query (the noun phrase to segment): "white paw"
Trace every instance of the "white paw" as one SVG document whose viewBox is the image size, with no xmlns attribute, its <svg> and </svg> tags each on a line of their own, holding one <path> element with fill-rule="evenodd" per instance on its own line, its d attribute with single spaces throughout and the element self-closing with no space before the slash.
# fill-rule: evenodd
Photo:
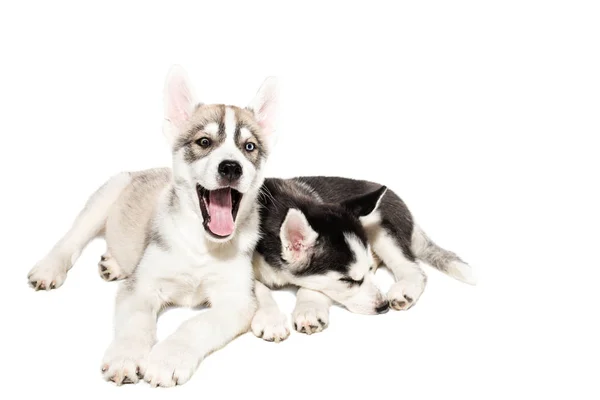
<svg viewBox="0 0 600 400">
<path fill-rule="evenodd" d="M 144 379 L 154 387 L 170 387 L 184 384 L 190 379 L 197 368 L 201 360 L 201 356 L 197 355 L 196 350 L 185 341 L 172 338 L 168 338 L 161 342 L 156 344 L 150 353 L 148 360 L 147 367 L 144 374 Z"/>
<path fill-rule="evenodd" d="M 392 285 L 387 294 L 388 299 L 391 307 L 396 310 L 407 310 L 415 304 L 424 290 L 425 286 L 425 276 L 416 276 L 412 279 L 404 279 L 397 282 Z"/>
<path fill-rule="evenodd" d="M 270 342 L 279 342 L 284 340 L 289 336 L 290 331 L 287 325 L 287 317 L 276 308 L 259 308 L 255 314 L 251 323 L 251 330 L 256 336 Z"/>
<path fill-rule="evenodd" d="M 310 334 L 320 332 L 326 328 L 328 324 L 328 320 L 329 312 L 328 307 L 324 307 L 318 304 L 309 302 L 305 302 L 303 303 L 297 303 L 292 315 L 295 330 L 302 333 Z"/>
<path fill-rule="evenodd" d="M 105 380 L 114 382 L 118 385 L 138 382 L 145 369 L 147 357 L 150 352 L 150 346 L 140 344 L 140 342 L 135 340 L 114 340 L 106 351 L 102 363 L 102 372 Z"/>
<path fill-rule="evenodd" d="M 99 273 L 102 278 L 107 281 L 114 281 L 126 278 L 126 275 L 124 274 L 116 260 L 107 252 L 101 258 L 100 262 L 98 263 Z"/>
<path fill-rule="evenodd" d="M 67 271 L 70 266 L 68 262 L 58 257 L 47 257 L 36 264 L 36 266 L 29 272 L 28 276 L 29 284 L 36 290 L 48 290 L 60 287 L 64 282 L 67 275 Z"/>
</svg>

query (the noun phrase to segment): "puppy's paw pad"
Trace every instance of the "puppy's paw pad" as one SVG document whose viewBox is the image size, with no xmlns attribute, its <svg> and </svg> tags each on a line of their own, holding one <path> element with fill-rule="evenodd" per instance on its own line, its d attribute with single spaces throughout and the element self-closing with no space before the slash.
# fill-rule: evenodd
<svg viewBox="0 0 600 400">
<path fill-rule="evenodd" d="M 149 354 L 147 367 L 144 373 L 144 380 L 149 383 L 152 387 L 171 387 L 184 384 L 190 379 L 201 361 L 201 357 L 197 355 L 195 350 L 184 342 L 171 339 L 167 339 L 157 344 Z"/>
<path fill-rule="evenodd" d="M 118 385 L 127 384 L 135 384 L 139 381 L 146 364 L 146 360 L 150 351 L 149 346 L 144 346 L 135 341 L 115 341 L 109 347 L 105 353 L 102 364 L 101 371 L 105 380 L 113 382 Z"/>
<path fill-rule="evenodd" d="M 99 273 L 102 278 L 107 281 L 114 281 L 126 278 L 126 275 L 125 275 L 116 261 L 110 254 L 107 253 L 102 256 L 100 261 L 98 264 L 98 269 Z"/>
<path fill-rule="evenodd" d="M 290 334 L 290 331 L 287 325 L 287 317 L 277 309 L 262 308 L 257 311 L 251 323 L 251 330 L 256 336 L 270 342 L 280 342 L 288 338 Z"/>
<path fill-rule="evenodd" d="M 296 307 L 293 313 L 294 327 L 296 331 L 310 335 L 311 334 L 323 331 L 328 326 L 328 310 L 322 308 L 311 306 L 305 306 L 299 303 Z"/>
<path fill-rule="evenodd" d="M 45 259 L 37 264 L 28 274 L 28 281 L 30 286 L 37 291 L 38 290 L 49 290 L 59 288 L 64 282 L 67 275 L 67 266 L 59 260 Z"/>
<path fill-rule="evenodd" d="M 424 283 L 407 281 L 403 280 L 395 283 L 390 289 L 387 294 L 388 299 L 391 307 L 396 310 L 408 310 L 413 306 L 421 295 L 424 289 Z"/>
</svg>

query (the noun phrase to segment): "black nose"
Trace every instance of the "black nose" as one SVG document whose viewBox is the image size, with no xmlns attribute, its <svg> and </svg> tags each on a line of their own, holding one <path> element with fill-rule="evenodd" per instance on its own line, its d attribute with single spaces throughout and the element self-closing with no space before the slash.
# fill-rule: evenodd
<svg viewBox="0 0 600 400">
<path fill-rule="evenodd" d="M 221 176 L 231 182 L 238 180 L 242 174 L 242 166 L 236 161 L 227 160 L 220 163 L 218 167 L 218 171 Z"/>
<path fill-rule="evenodd" d="M 382 314 L 386 313 L 389 309 L 389 304 L 390 303 L 387 302 L 383 303 L 376 308 L 376 312 L 379 314 Z"/>
</svg>

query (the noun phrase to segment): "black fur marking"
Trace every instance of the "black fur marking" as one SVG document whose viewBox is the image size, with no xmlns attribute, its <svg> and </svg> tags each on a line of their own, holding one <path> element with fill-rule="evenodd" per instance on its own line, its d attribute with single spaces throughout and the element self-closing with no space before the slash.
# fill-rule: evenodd
<svg viewBox="0 0 600 400">
<path fill-rule="evenodd" d="M 225 118 L 226 114 L 224 110 L 222 118 L 219 122 L 218 125 L 218 133 L 217 133 L 219 137 L 223 138 L 226 136 L 225 129 Z"/>
<path fill-rule="evenodd" d="M 157 230 L 152 230 L 148 238 L 148 244 L 152 243 L 156 245 L 161 249 L 165 251 L 171 250 L 170 249 L 170 247 L 168 243 Z"/>
<path fill-rule="evenodd" d="M 177 195 L 175 187 L 171 187 L 170 191 L 168 195 L 168 204 L 171 209 L 175 209 L 179 207 L 179 198 Z"/>
<path fill-rule="evenodd" d="M 372 213 L 375 209 L 381 197 L 385 193 L 387 189 L 385 186 L 381 186 L 380 188 L 374 191 L 364 194 L 359 195 L 347 200 L 343 201 L 342 205 L 350 211 L 354 215 L 358 217 L 366 216 Z"/>
<path fill-rule="evenodd" d="M 338 204 L 318 202 L 310 189 L 294 180 L 267 179 L 262 189 L 263 195 L 259 200 L 261 206 L 260 211 L 262 237 L 257 246 L 257 250 L 271 266 L 278 268 L 286 268 L 286 262 L 282 257 L 282 244 L 279 235 L 281 226 L 290 208 L 299 209 L 305 216 L 313 230 L 317 232 L 318 238 L 315 244 L 310 250 L 308 261 L 304 268 L 294 268 L 294 273 L 299 276 L 304 276 L 324 274 L 333 270 L 347 276 L 349 266 L 355 261 L 355 257 L 346 240 L 345 235 L 354 235 L 366 247 L 367 239 L 366 234 L 359 220 Z"/>
<path fill-rule="evenodd" d="M 411 249 L 412 234 L 414 227 L 413 217 L 405 203 L 392 191 L 388 189 L 382 197 L 378 207 L 381 217 L 381 226 L 393 237 L 407 259 L 411 261 L 415 261 L 415 256 Z M 365 194 L 376 191 L 382 188 L 381 185 L 373 182 L 337 177 L 301 177 L 295 179 L 311 186 L 322 197 L 325 202 L 331 202 L 339 204 L 347 200 L 349 193 L 357 195 Z"/>
</svg>

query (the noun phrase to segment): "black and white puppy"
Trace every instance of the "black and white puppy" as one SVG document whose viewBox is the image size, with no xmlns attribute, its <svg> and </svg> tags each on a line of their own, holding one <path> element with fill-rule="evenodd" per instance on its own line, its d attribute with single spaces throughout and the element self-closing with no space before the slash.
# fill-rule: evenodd
<svg viewBox="0 0 600 400">
<path fill-rule="evenodd" d="M 310 334 L 323 330 L 328 324 L 329 308 L 333 299 L 354 313 L 373 314 L 386 312 L 390 306 L 397 310 L 407 310 L 415 304 L 425 288 L 426 276 L 418 264 L 419 259 L 457 279 L 470 284 L 477 283 L 472 268 L 453 253 L 437 246 L 414 221 L 405 203 L 393 192 L 380 184 L 337 177 L 300 177 L 292 179 L 267 179 L 263 185 L 260 199 L 261 237 L 254 255 L 253 263 L 256 280 L 256 292 L 259 308 L 252 321 L 252 329 L 255 335 L 269 341 L 279 341 L 288 337 L 287 318 L 280 311 L 273 299 L 269 288 L 277 288 L 289 285 L 298 286 L 297 302 L 293 315 L 294 328 L 300 332 Z M 396 281 L 384 297 L 374 282 L 373 273 L 382 261 L 391 271 Z"/>
</svg>

